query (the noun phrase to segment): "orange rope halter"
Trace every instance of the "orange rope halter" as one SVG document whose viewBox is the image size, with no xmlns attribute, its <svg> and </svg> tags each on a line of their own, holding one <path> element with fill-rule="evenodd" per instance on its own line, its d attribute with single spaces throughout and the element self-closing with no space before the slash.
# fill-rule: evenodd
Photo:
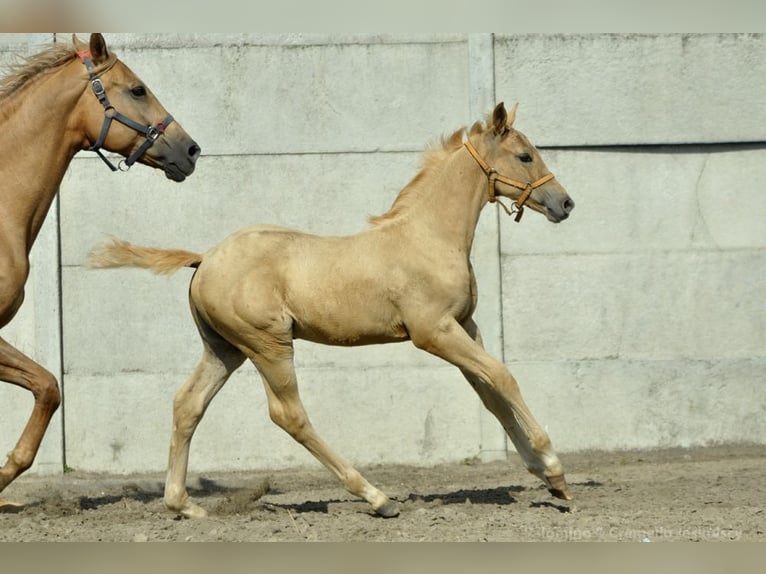
<svg viewBox="0 0 766 574">
<path fill-rule="evenodd" d="M 554 175 L 550 173 L 533 182 L 523 183 L 499 174 L 494 168 L 490 167 L 478 153 L 474 146 L 467 140 L 464 145 L 488 177 L 488 188 L 489 202 L 493 203 L 497 202 L 501 205 L 508 215 L 512 215 L 515 211 L 509 208 L 498 199 L 495 188 L 497 181 L 516 188 L 522 190 L 522 194 L 514 203 L 516 216 L 514 218 L 516 222 L 520 221 L 524 211 L 524 205 L 534 190 L 553 179 Z"/>
</svg>

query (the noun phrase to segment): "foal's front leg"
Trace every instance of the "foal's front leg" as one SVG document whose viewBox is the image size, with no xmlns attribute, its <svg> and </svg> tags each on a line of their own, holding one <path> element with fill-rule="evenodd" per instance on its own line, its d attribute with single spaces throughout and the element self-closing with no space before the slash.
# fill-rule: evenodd
<svg viewBox="0 0 766 574">
<path fill-rule="evenodd" d="M 416 333 L 412 338 L 415 345 L 458 366 L 477 393 L 488 410 L 494 414 L 505 429 L 529 471 L 545 482 L 553 496 L 567 500 L 572 499 L 564 475 L 563 467 L 553 449 L 548 435 L 535 419 L 523 399 L 517 383 L 506 367 L 484 350 L 478 328 L 471 318 L 462 327 L 453 318 L 445 318 L 429 333 Z"/>
</svg>

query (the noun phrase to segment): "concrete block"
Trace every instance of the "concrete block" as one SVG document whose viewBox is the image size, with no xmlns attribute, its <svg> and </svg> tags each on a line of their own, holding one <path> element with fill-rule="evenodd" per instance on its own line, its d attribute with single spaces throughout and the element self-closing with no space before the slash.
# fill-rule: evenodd
<svg viewBox="0 0 766 574">
<path fill-rule="evenodd" d="M 766 36 L 759 34 L 561 34 L 511 35 L 497 34 L 495 40 L 497 98 L 520 102 L 519 117 L 535 133 L 533 142 L 545 146 L 655 144 L 748 141 L 763 141 L 766 137 L 766 101 L 752 97 L 766 81 Z"/>
<path fill-rule="evenodd" d="M 552 224 L 538 214 L 529 212 L 518 226 L 509 218 L 502 217 L 500 227 L 502 252 L 508 254 L 594 253 L 763 248 L 766 244 L 766 227 L 759 221 L 766 210 L 766 169 L 759 168 L 766 163 L 766 149 L 737 150 L 727 147 L 712 149 L 703 148 L 669 148 L 664 153 L 635 149 L 619 152 L 543 150 L 543 159 L 575 201 L 576 206 L 569 219 L 559 224 Z"/>
<path fill-rule="evenodd" d="M 762 413 L 766 405 L 761 389 L 766 371 L 766 361 L 762 358 L 728 359 L 717 361 L 675 359 L 667 360 L 622 360 L 517 362 L 510 366 L 519 379 L 525 399 L 540 423 L 545 427 L 558 451 L 567 452 L 590 449 L 609 450 L 691 447 L 742 442 L 762 443 L 766 432 L 766 425 Z"/>
<path fill-rule="evenodd" d="M 224 155 L 421 149 L 424 142 L 467 123 L 466 112 L 467 87 L 466 44 L 450 39 L 444 42 L 404 43 L 324 43 L 260 45 L 240 36 L 234 38 L 224 35 L 214 44 L 191 45 L 170 53 L 162 46 L 132 46 L 119 49 L 118 54 L 147 84 L 174 116 L 200 144 L 206 155 Z"/>
<path fill-rule="evenodd" d="M 504 339 L 506 361 L 526 360 L 643 359 L 701 359 L 713 361 L 750 357 L 762 357 L 766 342 L 766 312 L 762 304 L 766 297 L 766 258 L 761 251 L 748 250 L 729 252 L 668 253 L 645 255 L 614 254 L 610 255 L 541 257 L 504 257 L 503 262 Z"/>
</svg>

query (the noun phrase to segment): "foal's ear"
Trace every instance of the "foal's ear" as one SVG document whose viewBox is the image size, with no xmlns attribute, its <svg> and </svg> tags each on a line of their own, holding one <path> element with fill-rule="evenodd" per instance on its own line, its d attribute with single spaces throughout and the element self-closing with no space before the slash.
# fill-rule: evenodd
<svg viewBox="0 0 766 574">
<path fill-rule="evenodd" d="M 94 64 L 99 64 L 107 60 L 109 56 L 105 40 L 100 33 L 93 33 L 90 37 L 89 47 Z"/>
<path fill-rule="evenodd" d="M 501 102 L 496 105 L 492 115 L 493 128 L 496 135 L 503 135 L 507 130 L 507 113 L 503 102 Z"/>
<path fill-rule="evenodd" d="M 518 106 L 518 102 L 515 103 L 510 113 L 507 112 L 504 105 L 504 102 L 500 102 L 495 108 L 493 112 L 493 129 L 497 135 L 503 135 L 508 132 L 509 127 L 513 124 Z"/>
</svg>

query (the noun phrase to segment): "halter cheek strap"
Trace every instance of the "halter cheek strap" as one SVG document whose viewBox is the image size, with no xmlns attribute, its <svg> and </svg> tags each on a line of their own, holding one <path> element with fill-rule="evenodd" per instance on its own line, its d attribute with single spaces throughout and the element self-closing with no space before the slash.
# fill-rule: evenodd
<svg viewBox="0 0 766 574">
<path fill-rule="evenodd" d="M 144 135 L 146 139 L 128 158 L 119 162 L 119 170 L 127 171 L 154 143 L 159 137 L 175 119 L 169 113 L 163 120 L 154 125 L 147 125 L 139 123 L 127 117 L 115 109 L 108 99 L 103 83 L 94 70 L 91 52 L 87 49 L 76 53 L 88 70 L 92 90 L 104 108 L 104 121 L 97 141 L 87 150 L 96 152 L 112 171 L 117 171 L 118 167 L 114 166 L 103 154 L 101 150 L 110 128 L 112 120 L 116 120 L 126 126 Z M 122 169 L 123 164 L 127 167 Z"/>
<path fill-rule="evenodd" d="M 470 141 L 466 141 L 464 145 L 469 152 L 479 165 L 488 178 L 488 188 L 489 202 L 493 203 L 497 202 L 501 205 L 508 215 L 512 215 L 515 211 L 507 207 L 498 198 L 496 194 L 496 184 L 499 182 L 516 188 L 522 190 L 521 194 L 514 204 L 516 216 L 514 218 L 516 222 L 520 221 L 524 211 L 524 205 L 534 190 L 555 178 L 551 172 L 533 182 L 529 182 L 523 183 L 499 174 L 496 170 L 487 164 L 485 160 L 481 157 Z"/>
</svg>

